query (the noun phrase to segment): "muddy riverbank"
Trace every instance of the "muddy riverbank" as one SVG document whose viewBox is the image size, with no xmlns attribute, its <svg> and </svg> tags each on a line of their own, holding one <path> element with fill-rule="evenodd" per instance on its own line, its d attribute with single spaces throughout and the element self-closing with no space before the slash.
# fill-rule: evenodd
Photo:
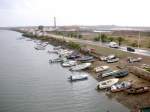
<svg viewBox="0 0 150 112">
<path fill-rule="evenodd" d="M 118 66 L 138 66 L 140 67 L 143 63 L 149 64 L 150 62 L 150 57 L 137 55 L 135 54 L 129 53 L 125 53 L 125 55 L 119 55 L 121 56 L 121 60 L 119 62 L 110 64 L 107 63 L 99 60 L 100 59 L 96 59 L 92 64 L 91 68 L 88 70 L 87 71 L 98 81 L 103 80 L 105 79 L 98 78 L 96 73 L 93 72 L 93 68 L 94 68 L 101 65 L 107 65 L 111 67 L 113 69 L 119 69 Z M 136 95 L 129 95 L 123 92 L 113 93 L 105 91 L 102 91 L 109 97 L 114 98 L 119 102 L 129 108 L 132 109 L 137 105 L 140 107 L 150 106 L 150 100 L 148 100 L 148 96 L 150 95 L 150 92 L 142 94 Z M 57 38 L 48 36 L 28 36 L 31 38 L 35 39 L 39 39 L 43 41 L 48 42 L 53 45 L 57 46 L 60 45 L 64 47 L 65 48 L 72 48 L 69 45 L 69 43 L 72 41 L 61 38 Z M 127 81 L 132 80 L 134 85 L 137 86 L 139 86 L 150 85 L 150 82 L 147 81 L 137 77 L 135 74 L 130 73 L 127 77 L 121 78 L 120 81 Z M 112 48 L 111 51 L 112 52 L 107 52 L 107 53 L 104 51 L 108 49 L 103 49 L 103 50 L 99 47 L 88 44 L 84 44 L 77 42 L 80 46 L 82 48 L 90 49 L 92 48 L 96 49 L 96 54 L 105 55 L 109 54 L 113 52 Z M 126 59 L 127 59 L 127 56 L 138 57 L 142 57 L 143 59 L 141 63 L 139 63 L 129 64 Z M 90 52 L 83 52 L 83 50 L 79 49 L 75 49 L 78 51 L 84 54 L 92 55 L 92 53 Z M 122 51 L 118 53 L 122 53 Z M 100 55 L 96 56 L 99 57 L 99 56 Z M 94 55 L 95 57 L 95 52 Z M 107 79 L 109 78 L 104 78 Z"/>
</svg>

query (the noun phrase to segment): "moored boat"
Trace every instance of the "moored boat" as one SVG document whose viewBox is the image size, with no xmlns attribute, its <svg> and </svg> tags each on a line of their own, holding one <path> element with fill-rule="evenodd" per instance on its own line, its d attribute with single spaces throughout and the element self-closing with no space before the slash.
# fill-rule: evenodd
<svg viewBox="0 0 150 112">
<path fill-rule="evenodd" d="M 97 89 L 103 89 L 111 87 L 113 85 L 119 81 L 119 79 L 118 78 L 115 78 L 107 80 L 103 81 L 100 81 L 97 85 Z"/>
<path fill-rule="evenodd" d="M 128 57 L 128 62 L 130 63 L 139 62 L 143 59 L 140 57 L 136 58 Z"/>
<path fill-rule="evenodd" d="M 82 63 L 80 64 L 79 64 L 70 68 L 70 70 L 75 71 L 82 70 L 90 67 L 91 65 L 91 63 Z"/>
<path fill-rule="evenodd" d="M 67 59 L 76 59 L 81 57 L 81 55 L 76 53 L 77 54 L 74 53 L 69 55 L 68 54 Z"/>
<path fill-rule="evenodd" d="M 107 63 L 114 63 L 119 61 L 119 58 L 115 58 L 113 59 L 109 59 L 108 58 Z"/>
<path fill-rule="evenodd" d="M 41 46 L 42 45 L 38 45 L 34 47 L 36 50 L 45 50 L 45 47 Z"/>
<path fill-rule="evenodd" d="M 145 86 L 143 87 L 133 87 L 129 89 L 125 90 L 128 94 L 140 94 L 150 91 L 150 87 L 149 86 Z"/>
<path fill-rule="evenodd" d="M 101 56 L 100 59 L 102 61 L 107 61 L 107 57 L 105 56 Z"/>
<path fill-rule="evenodd" d="M 78 62 L 74 61 L 70 60 L 72 61 L 67 61 L 63 63 L 62 64 L 63 67 L 69 67 L 77 65 L 77 63 Z"/>
<path fill-rule="evenodd" d="M 113 70 L 115 71 L 105 72 L 107 73 L 102 73 L 102 77 L 112 76 L 114 74 L 118 72 L 118 70 Z"/>
<path fill-rule="evenodd" d="M 82 57 L 77 59 L 77 61 L 85 62 L 88 61 L 93 61 L 95 59 L 91 56 L 84 56 Z"/>
<path fill-rule="evenodd" d="M 62 62 L 64 62 L 68 60 L 64 57 L 59 57 L 61 58 L 51 59 L 50 58 L 49 63 L 53 63 Z"/>
<path fill-rule="evenodd" d="M 58 50 L 62 48 L 62 46 L 57 46 L 52 49 L 57 50 Z"/>
<path fill-rule="evenodd" d="M 83 80 L 88 79 L 88 75 L 84 74 L 80 74 L 82 75 L 72 75 L 67 78 L 71 81 Z"/>
<path fill-rule="evenodd" d="M 129 73 L 127 70 L 120 70 L 115 73 L 111 75 L 115 77 L 118 78 L 119 78 L 127 76 Z"/>
<path fill-rule="evenodd" d="M 108 66 L 98 66 L 100 67 L 95 67 L 94 70 L 96 72 L 100 72 L 108 70 L 110 67 Z"/>
<path fill-rule="evenodd" d="M 117 83 L 111 86 L 111 92 L 117 92 L 125 90 L 131 87 L 132 86 L 131 82 L 126 81 L 122 81 L 124 82 Z"/>
</svg>

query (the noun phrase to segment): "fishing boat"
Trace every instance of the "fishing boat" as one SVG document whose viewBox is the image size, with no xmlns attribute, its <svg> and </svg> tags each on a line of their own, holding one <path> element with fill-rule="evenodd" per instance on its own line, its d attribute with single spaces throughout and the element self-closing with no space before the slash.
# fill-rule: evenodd
<svg viewBox="0 0 150 112">
<path fill-rule="evenodd" d="M 94 58 L 91 56 L 84 56 L 82 57 L 77 59 L 77 61 L 85 62 L 88 61 L 93 61 Z"/>
<path fill-rule="evenodd" d="M 111 76 L 119 71 L 117 70 L 113 70 L 115 71 L 105 72 L 107 73 L 102 73 L 102 78 L 109 76 Z"/>
<path fill-rule="evenodd" d="M 78 62 L 74 61 L 70 60 L 72 61 L 67 61 L 63 63 L 62 64 L 63 67 L 69 67 L 77 65 L 77 63 Z"/>
<path fill-rule="evenodd" d="M 109 59 L 108 58 L 107 63 L 114 63 L 119 61 L 119 58 L 115 58 L 113 59 Z"/>
<path fill-rule="evenodd" d="M 105 56 L 101 56 L 100 59 L 102 61 L 107 61 L 107 57 Z"/>
<path fill-rule="evenodd" d="M 58 51 L 59 56 L 64 57 L 65 56 L 66 57 L 73 53 L 73 52 L 74 51 L 70 50 L 65 49 L 65 50 L 62 49 Z"/>
<path fill-rule="evenodd" d="M 68 60 L 64 57 L 59 57 L 61 58 L 51 59 L 50 58 L 49 63 L 53 63 L 64 62 Z"/>
<path fill-rule="evenodd" d="M 45 50 L 45 47 L 41 46 L 42 45 L 38 45 L 34 47 L 36 50 Z"/>
<path fill-rule="evenodd" d="M 133 87 L 129 89 L 125 90 L 128 94 L 140 94 L 150 91 L 150 90 L 149 86 L 145 86 L 143 87 Z"/>
<path fill-rule="evenodd" d="M 118 78 L 114 78 L 112 79 L 111 79 L 99 82 L 97 85 L 97 89 L 103 89 L 111 87 L 113 85 L 119 81 L 119 79 Z"/>
<path fill-rule="evenodd" d="M 77 71 L 85 69 L 90 67 L 91 65 L 91 63 L 81 63 L 83 64 L 79 64 L 70 68 L 70 70 L 75 71 Z"/>
<path fill-rule="evenodd" d="M 113 54 L 107 56 L 107 60 L 115 59 L 117 57 Z"/>
<path fill-rule="evenodd" d="M 126 81 L 122 81 L 124 82 L 117 83 L 111 86 L 111 92 L 117 92 L 122 91 L 128 89 L 132 86 L 131 82 Z"/>
<path fill-rule="evenodd" d="M 88 75 L 84 74 L 80 74 L 82 75 L 72 75 L 67 78 L 71 81 L 83 80 L 88 79 Z"/>
<path fill-rule="evenodd" d="M 140 57 L 136 58 L 128 57 L 128 62 L 130 63 L 139 62 L 143 59 Z"/>
<path fill-rule="evenodd" d="M 54 50 L 50 51 L 50 50 L 47 51 L 50 55 L 51 53 L 58 54 L 58 52 Z"/>
<path fill-rule="evenodd" d="M 57 50 L 58 50 L 62 48 L 62 46 L 57 46 L 52 49 Z"/>
<path fill-rule="evenodd" d="M 95 68 L 94 67 L 94 71 L 97 72 L 95 73 L 105 71 L 109 69 L 111 67 L 107 66 L 100 66 Z"/>
<path fill-rule="evenodd" d="M 81 57 L 82 56 L 78 53 L 77 52 L 73 52 L 73 53 L 67 56 L 67 59 L 76 59 Z"/>
<path fill-rule="evenodd" d="M 120 70 L 118 71 L 111 76 L 113 76 L 117 78 L 119 78 L 127 76 L 129 73 L 127 70 Z"/>
</svg>

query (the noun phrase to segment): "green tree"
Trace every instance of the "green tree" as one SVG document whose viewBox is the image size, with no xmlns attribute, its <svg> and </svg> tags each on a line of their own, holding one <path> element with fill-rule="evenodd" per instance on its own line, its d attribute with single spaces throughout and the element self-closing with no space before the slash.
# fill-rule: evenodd
<svg viewBox="0 0 150 112">
<path fill-rule="evenodd" d="M 83 35 L 79 34 L 78 38 L 82 38 L 82 36 Z"/>
<path fill-rule="evenodd" d="M 102 33 L 100 37 L 102 42 L 107 42 L 108 40 L 108 39 L 107 35 L 103 34 Z"/>
<path fill-rule="evenodd" d="M 110 42 L 114 41 L 114 38 L 113 37 L 109 37 L 108 39 Z"/>
<path fill-rule="evenodd" d="M 120 37 L 117 38 L 117 39 L 119 46 L 123 44 L 122 43 L 124 40 L 124 38 Z"/>
</svg>

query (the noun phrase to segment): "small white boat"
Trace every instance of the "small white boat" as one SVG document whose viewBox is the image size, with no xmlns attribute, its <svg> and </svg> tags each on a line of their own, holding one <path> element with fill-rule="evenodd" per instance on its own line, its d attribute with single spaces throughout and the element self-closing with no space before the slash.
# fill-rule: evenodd
<svg viewBox="0 0 150 112">
<path fill-rule="evenodd" d="M 83 64 L 79 64 L 70 68 L 70 70 L 75 71 L 82 70 L 90 67 L 91 65 L 91 63 L 81 63 Z"/>
<path fill-rule="evenodd" d="M 88 75 L 84 74 L 80 74 L 82 75 L 72 75 L 67 78 L 71 81 L 75 81 L 80 80 L 88 79 Z"/>
<path fill-rule="evenodd" d="M 111 92 L 117 92 L 125 90 L 131 87 L 132 85 L 132 83 L 131 82 L 123 81 L 124 82 L 117 83 L 111 86 Z"/>
<path fill-rule="evenodd" d="M 114 63 L 119 61 L 119 58 L 115 58 L 113 59 L 109 59 L 108 58 L 107 63 Z"/>
<path fill-rule="evenodd" d="M 95 73 L 96 72 L 100 72 L 108 70 L 110 67 L 108 66 L 101 66 L 94 68 Z"/>
<path fill-rule="evenodd" d="M 105 56 L 101 56 L 100 59 L 102 61 L 107 61 L 107 58 L 109 58 Z"/>
<path fill-rule="evenodd" d="M 63 63 L 62 64 L 63 67 L 69 67 L 74 66 L 78 63 L 75 61 L 67 61 Z"/>
<path fill-rule="evenodd" d="M 119 79 L 118 78 L 114 78 L 112 79 L 111 79 L 99 82 L 97 86 L 97 89 L 103 89 L 111 87 L 113 85 L 119 81 Z"/>
<path fill-rule="evenodd" d="M 109 76 L 110 76 L 118 72 L 118 70 L 116 70 L 106 73 L 102 74 L 102 76 L 103 78 Z"/>
<path fill-rule="evenodd" d="M 139 62 L 143 59 L 140 57 L 136 58 L 128 57 L 128 62 L 130 63 Z"/>
<path fill-rule="evenodd" d="M 60 49 L 58 52 L 59 56 L 66 56 L 66 57 L 73 53 L 73 51 L 71 50 L 64 49 L 66 50 Z"/>
<path fill-rule="evenodd" d="M 117 57 L 113 54 L 109 55 L 108 54 L 107 60 L 110 60 L 115 58 Z"/>
</svg>

